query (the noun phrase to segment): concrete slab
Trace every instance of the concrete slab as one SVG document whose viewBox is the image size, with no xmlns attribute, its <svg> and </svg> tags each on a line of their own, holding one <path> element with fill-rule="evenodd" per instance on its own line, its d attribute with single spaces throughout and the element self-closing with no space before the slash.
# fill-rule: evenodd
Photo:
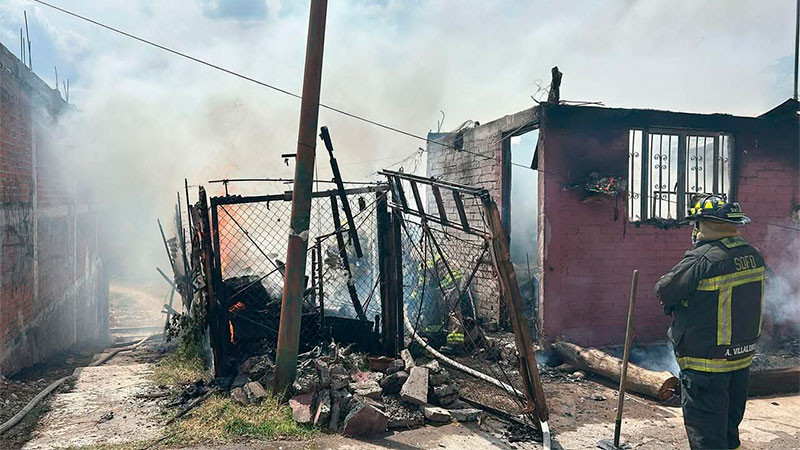
<svg viewBox="0 0 800 450">
<path fill-rule="evenodd" d="M 97 367 L 87 367 L 80 370 L 74 388 L 69 392 L 57 394 L 54 398 L 50 410 L 41 420 L 31 439 L 23 449 L 44 449 L 101 444 L 115 444 L 159 438 L 163 430 L 163 418 L 155 401 L 135 397 L 155 386 L 148 376 L 152 371 L 151 364 L 131 364 L 127 365 L 105 365 Z"/>
</svg>

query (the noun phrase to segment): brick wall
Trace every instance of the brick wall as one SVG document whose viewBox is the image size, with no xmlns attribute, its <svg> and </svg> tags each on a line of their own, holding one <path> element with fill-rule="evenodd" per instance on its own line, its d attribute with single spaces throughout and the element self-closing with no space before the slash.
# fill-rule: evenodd
<svg viewBox="0 0 800 450">
<path fill-rule="evenodd" d="M 768 223 L 789 225 L 792 206 L 798 204 L 797 122 L 777 126 L 764 119 L 592 108 L 548 107 L 542 117 L 540 165 L 540 255 L 543 271 L 540 286 L 540 313 L 544 334 L 551 339 L 561 336 L 580 344 L 598 346 L 623 343 L 631 273 L 635 268 L 640 270 L 636 315 L 637 340 L 645 342 L 664 340 L 670 317 L 663 315 L 652 289 L 659 277 L 677 263 L 690 245 L 690 227 L 663 230 L 650 225 L 634 226 L 626 222 L 627 213 L 625 201 L 583 204 L 580 192 L 564 189 L 565 185 L 577 182 L 592 171 L 610 175 L 626 175 L 629 128 L 645 126 L 679 127 L 731 132 L 735 140 L 735 164 L 739 166 L 738 199 L 754 224 L 742 229 L 744 236 L 764 252 L 767 262 L 798 255 L 794 231 L 776 228 Z M 618 209 L 618 219 L 614 219 L 615 205 Z"/>
<path fill-rule="evenodd" d="M 107 338 L 107 284 L 96 246 L 97 221 L 95 212 L 85 202 L 76 200 L 76 181 L 67 176 L 70 171 L 66 165 L 68 150 L 59 142 L 51 140 L 49 133 L 60 113 L 66 106 L 58 94 L 32 73 L 4 47 L 0 46 L 0 373 L 7 374 L 37 362 L 56 352 L 78 343 Z"/>
<path fill-rule="evenodd" d="M 538 120 L 538 108 L 532 108 L 516 114 L 507 116 L 486 124 L 468 127 L 460 131 L 445 133 L 430 133 L 428 138 L 442 144 L 428 144 L 427 175 L 443 180 L 487 189 L 508 226 L 510 190 L 508 185 L 510 167 L 508 135 L 534 123 Z M 488 255 L 477 272 L 473 283 L 479 317 L 500 322 L 502 310 L 499 293 L 499 287 Z M 483 212 L 480 202 L 466 202 L 465 209 L 471 224 L 482 223 Z M 448 217 L 457 218 L 454 202 L 448 195 L 443 198 Z M 437 209 L 433 197 L 428 194 L 428 211 L 436 214 Z"/>
<path fill-rule="evenodd" d="M 604 346 L 623 342 L 632 270 L 640 270 L 636 310 L 636 337 L 640 342 L 663 341 L 670 318 L 664 315 L 652 289 L 658 278 L 680 260 L 691 244 L 688 226 L 667 230 L 650 225 L 635 226 L 627 222 L 626 202 L 584 203 L 580 191 L 564 189 L 592 172 L 627 177 L 629 129 L 645 127 L 686 128 L 732 133 L 734 140 L 734 196 L 754 222 L 742 230 L 745 237 L 764 252 L 768 265 L 787 281 L 791 305 L 782 305 L 788 314 L 799 311 L 800 283 L 796 268 L 800 265 L 800 241 L 795 230 L 800 226 L 791 220 L 792 208 L 800 203 L 800 172 L 797 119 L 793 112 L 760 118 L 749 118 L 718 114 L 707 115 L 645 110 L 543 105 L 456 133 L 429 134 L 429 138 L 454 146 L 463 139 L 462 148 L 489 158 L 434 144 L 429 145 L 428 176 L 488 189 L 507 221 L 509 217 L 508 154 L 506 137 L 539 126 L 539 172 L 538 263 L 542 270 L 539 288 L 539 318 L 544 338 L 564 337 L 582 345 Z M 483 317 L 499 318 L 501 301 L 497 290 L 483 289 L 478 309 Z M 429 210 L 435 211 L 433 200 L 429 198 Z"/>
</svg>

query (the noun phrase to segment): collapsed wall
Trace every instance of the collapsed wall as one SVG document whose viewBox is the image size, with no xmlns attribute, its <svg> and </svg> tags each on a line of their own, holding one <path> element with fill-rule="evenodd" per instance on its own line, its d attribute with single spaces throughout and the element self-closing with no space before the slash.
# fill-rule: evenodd
<svg viewBox="0 0 800 450">
<path fill-rule="evenodd" d="M 90 341 L 105 341 L 108 337 L 108 283 L 98 251 L 98 214 L 89 202 L 93 197 L 70 173 L 71 151 L 63 141 L 55 140 L 49 133 L 67 106 L 57 91 L 50 88 L 10 52 L 0 44 L 0 374 L 8 374 L 43 360 L 57 351 Z"/>
</svg>

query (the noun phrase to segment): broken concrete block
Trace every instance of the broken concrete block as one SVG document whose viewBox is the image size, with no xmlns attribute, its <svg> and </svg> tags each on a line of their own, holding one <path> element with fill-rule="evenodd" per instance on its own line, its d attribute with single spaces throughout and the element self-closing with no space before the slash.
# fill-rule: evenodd
<svg viewBox="0 0 800 450">
<path fill-rule="evenodd" d="M 357 395 L 362 395 L 360 396 L 376 399 L 380 398 L 382 393 L 382 389 L 378 383 L 372 380 L 366 380 L 368 381 L 363 381 L 349 384 L 349 388 Z"/>
<path fill-rule="evenodd" d="M 297 395 L 311 392 L 315 392 L 319 386 L 319 379 L 315 373 L 304 375 L 299 377 L 293 382 L 292 387 L 293 392 Z"/>
<path fill-rule="evenodd" d="M 408 349 L 404 349 L 400 351 L 400 356 L 404 363 L 404 367 L 405 371 L 409 372 L 411 368 L 415 366 L 415 362 L 413 357 Z"/>
<path fill-rule="evenodd" d="M 292 410 L 292 415 L 294 420 L 299 423 L 311 423 L 313 418 L 312 413 L 312 407 L 314 396 L 314 392 L 310 392 L 303 394 L 294 396 L 289 401 L 289 405 Z"/>
<path fill-rule="evenodd" d="M 245 384 L 251 381 L 248 375 L 240 372 L 237 375 L 234 379 L 231 385 L 231 388 L 243 387 Z"/>
<path fill-rule="evenodd" d="M 452 418 L 450 412 L 443 408 L 430 405 L 426 405 L 421 407 L 424 415 L 428 420 L 435 422 L 450 422 Z"/>
<path fill-rule="evenodd" d="M 429 369 L 430 373 L 437 373 L 441 370 L 441 366 L 437 360 L 431 360 L 423 366 Z"/>
<path fill-rule="evenodd" d="M 388 417 L 388 421 L 387 426 L 389 429 L 404 428 L 408 429 L 418 427 L 424 425 L 424 414 L 417 406 L 410 406 L 396 398 L 388 397 L 384 399 L 385 411 Z"/>
<path fill-rule="evenodd" d="M 438 373 L 431 373 L 429 376 L 429 384 L 433 386 L 439 386 L 450 381 L 450 376 L 449 372 L 445 369 L 441 369 Z"/>
<path fill-rule="evenodd" d="M 387 428 L 388 418 L 386 414 L 368 403 L 360 403 L 352 408 L 345 418 L 344 422 L 343 433 L 349 436 L 360 436 L 385 432 Z"/>
<path fill-rule="evenodd" d="M 457 392 L 455 387 L 452 383 L 448 383 L 437 386 L 433 388 L 435 394 L 437 398 L 446 397 L 452 394 Z"/>
<path fill-rule="evenodd" d="M 266 391 L 260 383 L 256 381 L 248 383 L 244 385 L 243 389 L 250 403 L 255 403 L 260 401 L 268 395 Z"/>
<path fill-rule="evenodd" d="M 405 362 L 401 359 L 397 359 L 390 362 L 385 371 L 386 374 L 388 375 L 404 370 L 405 366 Z"/>
<path fill-rule="evenodd" d="M 236 387 L 231 390 L 230 394 L 232 399 L 236 402 L 242 405 L 248 405 L 249 401 L 247 396 L 242 387 Z"/>
<path fill-rule="evenodd" d="M 401 399 L 408 402 L 419 405 L 427 404 L 428 384 L 428 368 L 416 366 L 412 368 L 408 378 L 401 388 L 400 393 Z"/>
<path fill-rule="evenodd" d="M 324 361 L 317 359 L 315 361 L 315 365 L 320 384 L 321 387 L 326 388 L 330 386 L 331 381 L 329 369 L 328 364 Z"/>
<path fill-rule="evenodd" d="M 472 408 L 468 408 L 464 409 L 450 409 L 449 411 L 453 419 L 459 422 L 470 422 L 479 420 L 483 414 L 483 410 Z"/>
<path fill-rule="evenodd" d="M 399 393 L 402 387 L 410 375 L 404 371 L 399 371 L 392 374 L 386 377 L 381 381 L 380 385 L 384 393 L 390 395 Z"/>
<path fill-rule="evenodd" d="M 271 373 L 274 371 L 274 363 L 268 355 L 262 355 L 258 356 L 255 356 L 248 358 L 239 365 L 239 372 L 247 375 L 252 380 L 258 380 Z"/>
<path fill-rule="evenodd" d="M 313 423 L 316 426 L 321 426 L 329 421 L 331 410 L 331 397 L 329 389 L 324 389 L 317 394 L 317 404 L 316 411 L 314 416 Z"/>
</svg>

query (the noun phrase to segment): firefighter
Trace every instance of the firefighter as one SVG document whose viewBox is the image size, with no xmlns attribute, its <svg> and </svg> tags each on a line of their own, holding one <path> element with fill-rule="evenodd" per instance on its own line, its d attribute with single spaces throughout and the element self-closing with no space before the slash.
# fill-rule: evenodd
<svg viewBox="0 0 800 450">
<path fill-rule="evenodd" d="M 655 292 L 662 304 L 665 314 L 673 316 L 668 336 L 673 345 L 680 370 L 681 401 L 686 431 L 692 449 L 735 449 L 740 445 L 738 428 L 743 416 L 747 397 L 749 370 L 760 334 L 765 272 L 764 260 L 760 252 L 742 238 L 736 226 L 750 223 L 737 202 L 727 202 L 718 195 L 704 195 L 690 209 L 687 218 L 693 225 L 692 241 L 694 245 L 677 265 L 656 283 Z"/>
</svg>

